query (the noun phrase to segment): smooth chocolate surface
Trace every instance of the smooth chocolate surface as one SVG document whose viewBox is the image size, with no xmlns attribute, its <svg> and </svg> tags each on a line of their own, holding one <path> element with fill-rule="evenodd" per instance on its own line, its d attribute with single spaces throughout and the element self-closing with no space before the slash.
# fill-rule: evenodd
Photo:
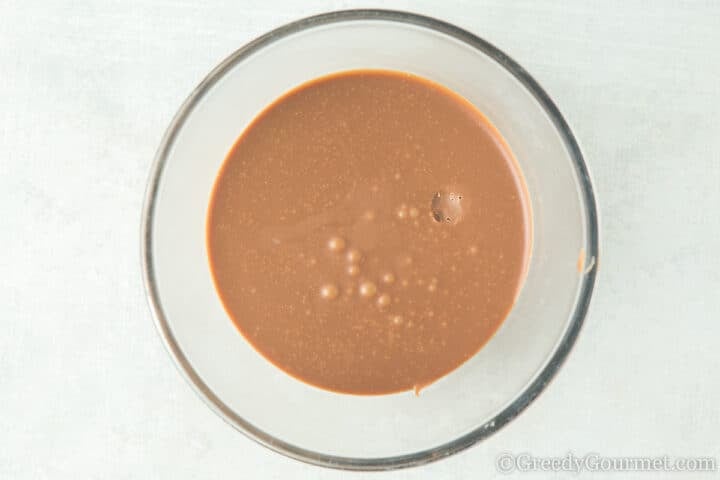
<svg viewBox="0 0 720 480">
<path fill-rule="evenodd" d="M 207 233 L 209 259 L 217 291 L 230 317 L 243 335 L 269 361 L 300 380 L 328 390 L 358 394 L 382 394 L 420 388 L 451 372 L 480 350 L 507 317 L 521 286 L 529 257 L 530 222 L 524 183 L 509 149 L 491 123 L 469 102 L 438 84 L 401 72 L 365 70 L 333 74 L 299 86 L 267 107 L 238 138 L 219 173 L 209 207 Z"/>
</svg>

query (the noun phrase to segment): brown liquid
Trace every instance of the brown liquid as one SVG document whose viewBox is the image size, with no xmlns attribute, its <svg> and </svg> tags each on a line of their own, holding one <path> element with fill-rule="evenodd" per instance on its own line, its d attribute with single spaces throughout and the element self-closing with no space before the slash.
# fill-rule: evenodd
<svg viewBox="0 0 720 480">
<path fill-rule="evenodd" d="M 475 354 L 496 331 L 509 312 L 521 286 L 529 254 L 529 224 L 524 185 L 509 150 L 494 127 L 470 103 L 436 83 L 400 72 L 370 70 L 346 72 L 323 77 L 298 87 L 272 104 L 248 127 L 231 150 L 218 177 L 210 204 L 207 228 L 209 257 L 216 287 L 228 313 L 247 340 L 272 363 L 302 381 L 329 390 L 358 394 L 381 394 L 421 388 L 452 371 Z"/>
</svg>

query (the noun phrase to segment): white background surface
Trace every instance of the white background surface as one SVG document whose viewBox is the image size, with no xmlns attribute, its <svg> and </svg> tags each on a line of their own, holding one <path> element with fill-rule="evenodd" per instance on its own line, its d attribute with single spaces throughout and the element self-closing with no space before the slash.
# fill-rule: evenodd
<svg viewBox="0 0 720 480">
<path fill-rule="evenodd" d="M 720 456 L 720 255 L 720 4 L 713 1 L 660 2 L 410 1 L 379 2 L 329 1 L 0 1 L 0 472 L 0 479 L 83 479 L 214 478 L 267 479 L 410 478 L 484 479 L 496 477 L 495 457 L 505 451 L 557 456 L 566 454 Z M 578 136 L 593 174 L 601 211 L 602 248 L 599 281 L 586 325 L 568 362 L 546 392 L 522 415 L 490 439 L 461 454 L 424 467 L 382 474 L 351 474 L 304 465 L 257 446 L 217 418 L 181 379 L 156 334 L 144 296 L 139 261 L 139 220 L 146 179 L 156 146 L 177 107 L 209 70 L 232 51 L 259 34 L 303 15 L 358 6 L 384 6 L 433 15 L 464 27 L 497 45 L 530 71 L 556 101 Z M 688 474 L 667 473 L 652 478 L 686 478 Z M 583 474 L 582 479 L 613 476 Z"/>
</svg>

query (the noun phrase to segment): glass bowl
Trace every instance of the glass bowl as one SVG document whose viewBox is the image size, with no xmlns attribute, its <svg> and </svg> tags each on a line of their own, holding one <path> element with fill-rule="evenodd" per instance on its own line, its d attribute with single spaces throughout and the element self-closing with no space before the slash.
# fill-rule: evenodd
<svg viewBox="0 0 720 480">
<path fill-rule="evenodd" d="M 143 269 L 148 297 L 160 334 L 181 372 L 207 404 L 231 425 L 263 445 L 294 458 L 322 466 L 362 470 L 380 470 L 422 464 L 456 453 L 491 435 L 519 414 L 547 385 L 569 353 L 583 322 L 595 282 L 598 253 L 598 221 L 591 182 L 576 139 L 550 98 L 522 67 L 489 43 L 468 32 L 435 19 L 402 12 L 375 10 L 352 10 L 314 16 L 283 26 L 245 45 L 216 67 L 186 100 L 169 127 L 156 156 L 146 196 L 142 228 Z M 332 393 L 305 384 L 285 374 L 259 355 L 236 329 L 225 312 L 213 286 L 205 243 L 206 212 L 214 179 L 231 146 L 253 118 L 281 94 L 306 81 L 332 72 L 367 68 L 408 71 L 444 85 L 470 100 L 494 123 L 509 144 L 523 172 L 529 192 L 533 224 L 532 255 L 526 281 L 513 310 L 491 341 L 467 363 L 414 396 L 412 392 L 379 396 L 357 396 Z"/>
</svg>

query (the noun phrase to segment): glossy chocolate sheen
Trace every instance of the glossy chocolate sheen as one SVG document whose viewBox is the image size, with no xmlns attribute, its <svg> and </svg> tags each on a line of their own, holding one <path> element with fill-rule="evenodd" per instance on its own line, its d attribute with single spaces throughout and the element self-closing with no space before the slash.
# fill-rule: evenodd
<svg viewBox="0 0 720 480">
<path fill-rule="evenodd" d="M 217 291 L 232 321 L 257 351 L 282 370 L 311 385 L 338 392 L 358 394 L 383 394 L 421 388 L 452 371 L 479 351 L 507 317 L 524 279 L 530 248 L 530 222 L 524 181 L 511 153 L 498 132 L 474 106 L 446 88 L 419 77 L 400 72 L 365 70 L 333 74 L 299 86 L 267 107 L 241 135 L 230 152 L 217 178 L 208 213 L 207 240 L 210 263 Z"/>
</svg>

